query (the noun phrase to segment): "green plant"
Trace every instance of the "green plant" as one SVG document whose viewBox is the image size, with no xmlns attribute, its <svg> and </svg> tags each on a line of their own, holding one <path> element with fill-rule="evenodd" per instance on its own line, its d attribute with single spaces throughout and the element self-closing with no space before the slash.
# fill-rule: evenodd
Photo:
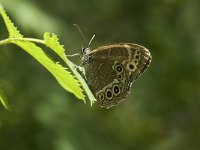
<svg viewBox="0 0 200 150">
<path fill-rule="evenodd" d="M 84 101 L 85 103 L 85 97 L 83 93 L 83 89 L 86 93 L 90 101 L 91 105 L 96 101 L 92 93 L 88 87 L 87 84 L 83 78 L 79 73 L 77 70 L 82 70 L 83 68 L 76 65 L 71 62 L 66 56 L 64 46 L 60 44 L 57 35 L 53 34 L 51 34 L 48 32 L 44 33 L 44 39 L 26 38 L 24 37 L 14 25 L 7 15 L 2 6 L 0 4 L 0 14 L 2 17 L 4 21 L 9 34 L 8 38 L 0 41 L 0 45 L 9 44 L 14 44 L 20 47 L 26 52 L 28 53 L 34 58 L 53 75 L 58 82 L 63 88 L 69 92 L 73 93 L 77 98 Z M 47 56 L 42 48 L 37 45 L 38 43 L 46 45 L 49 48 L 58 55 L 61 59 L 66 65 L 66 67 L 64 67 L 58 62 L 56 62 Z M 6 99 L 2 91 L 2 89 L 0 89 L 0 101 L 6 109 L 9 109 L 8 104 Z M 71 73 L 72 71 L 73 75 Z"/>
</svg>

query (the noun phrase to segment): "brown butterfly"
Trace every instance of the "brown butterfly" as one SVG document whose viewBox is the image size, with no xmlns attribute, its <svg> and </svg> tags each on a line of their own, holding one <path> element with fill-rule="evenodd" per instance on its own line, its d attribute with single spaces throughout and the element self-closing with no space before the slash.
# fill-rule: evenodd
<svg viewBox="0 0 200 150">
<path fill-rule="evenodd" d="M 151 61 L 151 55 L 148 49 L 140 45 L 131 43 L 121 43 L 117 44 L 114 44 L 102 46 L 92 50 L 89 48 L 82 48 L 83 56 L 82 58 L 83 62 L 83 67 L 85 71 L 85 75 L 87 82 L 97 101 L 100 106 L 104 107 L 109 108 L 116 105 L 121 101 L 125 99 L 130 92 L 131 86 L 134 80 L 136 80 L 148 67 Z"/>
</svg>

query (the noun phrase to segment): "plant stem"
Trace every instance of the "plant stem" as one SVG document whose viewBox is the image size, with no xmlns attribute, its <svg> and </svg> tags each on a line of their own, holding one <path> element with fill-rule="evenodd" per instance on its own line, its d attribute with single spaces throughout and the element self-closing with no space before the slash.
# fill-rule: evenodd
<svg viewBox="0 0 200 150">
<path fill-rule="evenodd" d="M 8 38 L 0 41 L 0 45 L 8 44 L 13 43 L 15 42 L 13 41 L 18 41 L 16 40 L 21 41 L 33 42 L 36 43 L 45 44 L 45 41 L 43 40 L 32 38 L 15 38 L 11 37 L 13 38 Z"/>
<path fill-rule="evenodd" d="M 5 39 L 0 41 L 0 45 L 3 45 L 11 43 L 11 40 L 9 39 Z"/>
<path fill-rule="evenodd" d="M 12 41 L 18 40 L 21 41 L 25 41 L 32 42 L 36 43 L 45 44 L 45 41 L 43 40 L 32 38 L 12 38 Z"/>
</svg>

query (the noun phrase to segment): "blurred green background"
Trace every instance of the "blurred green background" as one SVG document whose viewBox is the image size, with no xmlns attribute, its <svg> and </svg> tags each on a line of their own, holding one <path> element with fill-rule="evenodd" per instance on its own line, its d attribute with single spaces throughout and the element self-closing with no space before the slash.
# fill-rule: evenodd
<svg viewBox="0 0 200 150">
<path fill-rule="evenodd" d="M 152 62 L 149 68 L 133 85 L 132 90 L 126 101 L 124 101 L 117 106 L 107 110 L 100 108 L 96 105 L 91 108 L 89 103 L 85 104 L 60 87 L 56 80 L 35 60 L 19 48 L 13 45 L 5 45 L 0 47 L 1 52 L 0 57 L 0 82 L 12 108 L 11 112 L 5 110 L 1 104 L 0 109 L 0 150 L 126 150 L 200 150 L 200 50 L 200 0 L 95 0 L 0 0 L 8 14 L 22 33 L 27 37 L 42 38 L 44 32 L 48 31 L 57 34 L 67 50 L 67 54 L 71 54 L 80 52 L 81 47 L 85 45 L 83 39 L 78 31 L 73 25 L 74 23 L 78 24 L 84 33 L 87 39 L 91 38 L 93 34 L 97 34 L 91 45 L 91 49 L 107 43 L 124 42 L 131 42 L 143 45 L 151 51 L 153 57 Z M 0 24 L 0 40 L 5 39 L 8 35 L 1 17 Z M 77 57 L 71 60 L 78 65 L 80 61 Z"/>
</svg>

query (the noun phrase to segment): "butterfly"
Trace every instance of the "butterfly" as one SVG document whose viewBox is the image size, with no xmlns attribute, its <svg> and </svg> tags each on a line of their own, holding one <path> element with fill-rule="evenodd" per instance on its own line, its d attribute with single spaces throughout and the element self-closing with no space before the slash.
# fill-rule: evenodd
<svg viewBox="0 0 200 150">
<path fill-rule="evenodd" d="M 115 44 L 105 45 L 91 50 L 90 48 L 82 48 L 82 52 L 83 54 L 82 58 L 83 62 L 83 66 L 85 73 L 86 81 L 94 95 L 97 100 L 97 103 L 102 107 L 109 108 L 116 105 L 120 102 L 125 99 L 130 92 L 133 81 L 134 81 L 148 68 L 152 58 L 151 54 L 148 49 L 140 45 L 131 43 L 117 43 Z"/>
</svg>

